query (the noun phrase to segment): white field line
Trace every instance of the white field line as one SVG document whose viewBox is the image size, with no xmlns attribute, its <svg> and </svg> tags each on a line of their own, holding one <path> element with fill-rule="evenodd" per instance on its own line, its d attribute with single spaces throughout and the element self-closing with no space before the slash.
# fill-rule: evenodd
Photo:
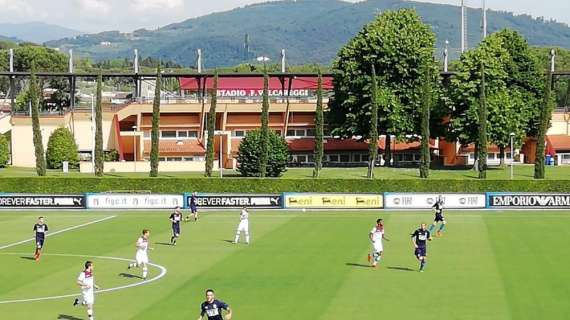
<svg viewBox="0 0 570 320">
<path fill-rule="evenodd" d="M 100 219 L 86 223 L 66 228 L 56 231 L 52 233 L 49 233 L 45 236 L 48 237 L 53 236 L 61 233 L 73 230 L 87 226 L 97 223 L 112 219 L 118 216 L 114 215 L 110 216 Z M 0 250 L 1 250 L 12 247 L 29 242 L 33 241 L 36 239 L 34 238 L 24 240 L 3 246 L 0 246 Z"/>
<path fill-rule="evenodd" d="M 167 272 L 166 268 L 160 265 L 152 263 L 148 263 L 149 266 L 157 268 L 161 271 L 156 277 L 146 280 L 139 282 L 121 286 L 99 290 L 96 290 L 95 293 L 98 294 L 126 289 L 143 285 L 156 281 L 165 276 Z M 0 304 L 20 303 L 29 302 L 51 300 L 76 297 L 80 296 L 80 293 L 76 293 L 72 294 L 68 294 L 56 296 L 52 296 L 32 298 L 24 299 L 10 300 L 6 300 L 0 301 Z M 71 254 L 43 254 L 49 256 L 72 257 L 80 257 L 92 259 L 101 259 L 122 261 L 129 262 L 134 262 L 134 260 L 116 257 L 100 256 L 79 255 Z M 23 255 L 26 253 L 0 253 L 0 254 L 11 255 Z"/>
</svg>

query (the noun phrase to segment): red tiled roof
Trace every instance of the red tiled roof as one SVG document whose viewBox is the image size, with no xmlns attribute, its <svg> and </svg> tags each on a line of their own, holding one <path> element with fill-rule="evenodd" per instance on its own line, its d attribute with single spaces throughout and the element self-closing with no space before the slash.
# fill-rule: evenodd
<svg viewBox="0 0 570 320">
<path fill-rule="evenodd" d="M 557 151 L 568 150 L 570 150 L 570 136 L 564 135 L 549 135 L 551 136 L 547 136 L 547 143 L 552 146 L 553 149 Z"/>
<path fill-rule="evenodd" d="M 160 140 L 159 147 L 159 153 L 165 153 L 174 154 L 172 153 L 181 154 L 197 154 L 202 155 L 205 153 L 205 149 L 199 141 L 195 139 L 191 139 L 187 140 Z M 151 148 L 151 140 L 144 140 L 144 154 L 146 155 L 150 154 Z"/>
<path fill-rule="evenodd" d="M 464 145 L 460 147 L 459 153 L 462 154 L 467 153 L 471 153 L 475 152 L 475 144 L 470 144 L 468 145 Z M 498 153 L 500 152 L 499 147 L 496 145 L 492 144 L 488 146 L 487 151 L 487 152 Z M 509 150 L 508 149 L 507 147 L 505 151 Z"/>
<path fill-rule="evenodd" d="M 325 139 L 324 147 L 325 151 L 369 151 L 369 144 L 365 141 L 359 141 L 355 139 L 329 139 Z M 289 150 L 298 152 L 313 151 L 314 149 L 314 138 L 302 138 L 300 139 L 294 139 L 288 140 Z M 395 144 L 392 144 L 392 150 L 399 152 L 414 150 L 420 150 L 420 142 L 417 141 L 408 143 L 404 142 L 399 142 Z M 379 142 L 379 150 L 385 150 L 385 139 L 381 139 Z M 435 148 L 435 140 L 430 139 L 430 148 Z"/>
<path fill-rule="evenodd" d="M 394 141 L 392 141 L 391 148 L 395 151 L 401 151 L 418 150 L 422 147 L 420 141 L 402 142 L 396 142 L 394 145 Z M 378 143 L 381 150 L 385 150 L 385 138 L 381 138 Z M 435 141 L 434 139 L 430 139 L 429 143 L 429 147 L 432 149 L 436 148 L 435 147 Z"/>
<path fill-rule="evenodd" d="M 347 139 L 343 140 L 339 139 L 325 139 L 324 150 L 327 151 L 368 151 L 368 145 L 366 142 L 362 142 L 352 139 Z M 314 149 L 315 142 L 313 138 L 302 138 L 298 139 L 291 139 L 287 141 L 290 151 L 302 152 L 309 151 L 313 151 Z"/>
</svg>

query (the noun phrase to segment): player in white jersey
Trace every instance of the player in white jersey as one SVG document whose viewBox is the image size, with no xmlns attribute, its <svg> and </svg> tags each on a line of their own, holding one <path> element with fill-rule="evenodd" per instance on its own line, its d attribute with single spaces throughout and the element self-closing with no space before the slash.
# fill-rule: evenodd
<svg viewBox="0 0 570 320">
<path fill-rule="evenodd" d="M 150 234 L 150 230 L 144 229 L 141 236 L 136 243 L 136 247 L 137 249 L 135 259 L 136 262 L 129 264 L 128 269 L 130 269 L 134 267 L 138 267 L 142 268 L 142 279 L 146 280 L 148 272 L 148 268 L 147 266 L 149 262 L 148 253 L 148 249 L 153 250 L 149 246 L 149 242 L 148 242 Z"/>
<path fill-rule="evenodd" d="M 380 261 L 382 256 L 383 250 L 383 240 L 389 240 L 385 236 L 384 226 L 383 223 L 383 219 L 378 219 L 375 226 L 372 229 L 369 234 L 369 238 L 372 243 L 372 253 L 368 255 L 368 263 L 372 262 L 372 267 L 377 267 L 377 265 Z"/>
<path fill-rule="evenodd" d="M 240 214 L 240 222 L 238 226 L 234 242 L 236 245 L 239 241 L 241 232 L 243 231 L 245 235 L 246 244 L 249 244 L 250 240 L 249 231 L 249 213 L 247 208 L 243 207 Z"/>
<path fill-rule="evenodd" d="M 77 284 L 81 287 L 82 293 L 81 299 L 77 297 L 72 305 L 76 306 L 80 304 L 87 307 L 88 320 L 94 320 L 93 312 L 94 298 L 94 290 L 99 288 L 94 281 L 93 268 L 93 264 L 90 260 L 85 263 L 85 270 L 81 272 L 77 280 Z"/>
</svg>

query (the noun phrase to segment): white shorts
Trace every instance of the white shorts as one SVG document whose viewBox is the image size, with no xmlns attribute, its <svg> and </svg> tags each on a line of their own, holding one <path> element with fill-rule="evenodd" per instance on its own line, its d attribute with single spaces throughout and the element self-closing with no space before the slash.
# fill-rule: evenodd
<svg viewBox="0 0 570 320">
<path fill-rule="evenodd" d="M 373 248 L 374 252 L 382 252 L 383 250 L 383 245 L 382 241 L 375 241 L 373 244 Z"/>
<path fill-rule="evenodd" d="M 93 305 L 94 303 L 94 293 L 91 289 L 90 291 L 84 292 L 82 292 L 82 302 L 87 305 Z"/>
<path fill-rule="evenodd" d="M 238 232 L 242 232 L 243 230 L 243 232 L 248 233 L 249 227 L 249 226 L 248 222 L 240 222 L 237 230 Z"/>
<path fill-rule="evenodd" d="M 137 252 L 136 255 L 136 261 L 137 265 L 140 265 L 144 263 L 144 264 L 148 264 L 149 262 L 148 256 L 146 253 L 142 252 Z"/>
</svg>

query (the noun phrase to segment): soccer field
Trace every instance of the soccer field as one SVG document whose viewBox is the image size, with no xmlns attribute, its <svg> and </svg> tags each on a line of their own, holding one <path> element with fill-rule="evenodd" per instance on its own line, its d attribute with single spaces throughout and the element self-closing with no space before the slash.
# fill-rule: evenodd
<svg viewBox="0 0 570 320">
<path fill-rule="evenodd" d="M 570 212 L 554 211 L 483 212 L 479 211 L 446 211 L 448 225 L 444 236 L 429 243 L 427 271 L 419 274 L 409 235 L 420 222 L 431 222 L 432 212 L 356 212 L 251 211 L 250 219 L 251 245 L 231 244 L 238 222 L 239 210 L 222 212 L 202 212 L 201 221 L 182 223 L 182 235 L 176 247 L 168 245 L 171 232 L 168 211 L 138 212 L 85 211 L 63 212 L 0 212 L 0 319 L 87 319 L 85 309 L 72 306 L 73 295 L 79 293 L 75 281 L 86 259 L 94 260 L 95 281 L 104 289 L 113 289 L 96 295 L 95 319 L 197 319 L 206 288 L 215 288 L 217 297 L 232 306 L 235 320 L 278 319 L 462 319 L 568 319 L 570 312 L 570 281 L 568 249 L 570 245 Z M 151 262 L 158 265 L 150 268 L 149 282 L 140 284 L 140 269 L 127 270 L 127 260 L 134 259 L 134 244 L 143 228 L 151 229 Z M 385 220 L 386 235 L 391 241 L 384 243 L 384 257 L 378 269 L 368 268 L 366 257 L 370 249 L 368 233 L 379 216 Z M 48 237 L 41 262 L 32 260 L 34 242 L 15 244 L 32 237 L 32 227 L 39 214 L 45 215 L 52 236 Z M 37 301 L 9 301 L 42 298 Z"/>
</svg>

